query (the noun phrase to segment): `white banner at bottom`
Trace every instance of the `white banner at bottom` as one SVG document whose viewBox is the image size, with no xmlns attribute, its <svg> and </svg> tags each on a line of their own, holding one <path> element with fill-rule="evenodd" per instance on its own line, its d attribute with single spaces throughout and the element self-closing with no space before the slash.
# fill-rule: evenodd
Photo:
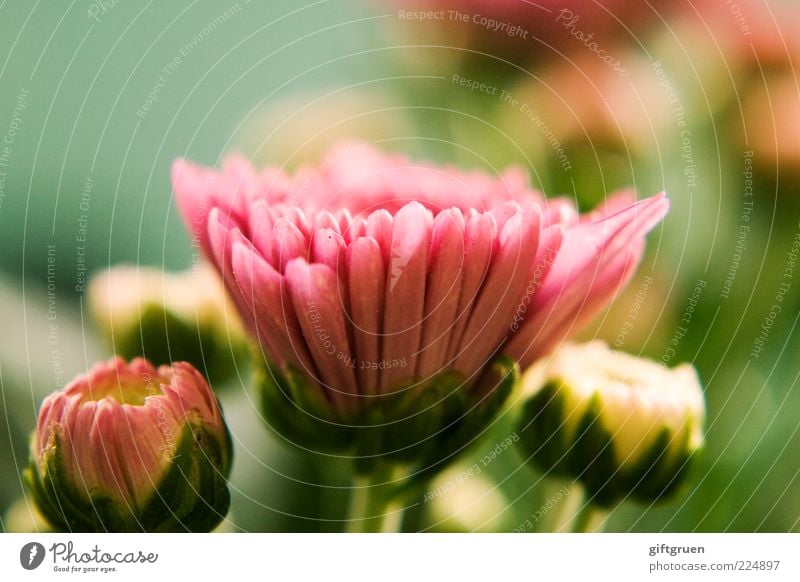
<svg viewBox="0 0 800 582">
<path fill-rule="evenodd" d="M 200 575 L 202 580 L 258 579 L 361 582 L 517 579 L 531 580 L 597 578 L 619 581 L 666 580 L 710 580 L 725 579 L 784 581 L 800 581 L 800 534 L 67 534 L 1 534 L 0 539 L 0 580 L 96 580 L 101 581 L 184 580 L 187 575 Z"/>
</svg>

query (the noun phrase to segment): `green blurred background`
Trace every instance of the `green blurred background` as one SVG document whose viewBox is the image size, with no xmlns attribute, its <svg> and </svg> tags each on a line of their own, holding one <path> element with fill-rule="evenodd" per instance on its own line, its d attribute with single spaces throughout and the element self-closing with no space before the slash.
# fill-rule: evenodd
<svg viewBox="0 0 800 582">
<path fill-rule="evenodd" d="M 707 387 L 708 419 L 707 450 L 690 491 L 680 499 L 653 508 L 625 503 L 611 514 L 610 531 L 800 531 L 798 348 L 799 283 L 787 270 L 800 219 L 796 164 L 759 148 L 795 121 L 769 97 L 759 109 L 758 91 L 770 92 L 772 79 L 798 83 L 780 64 L 762 63 L 756 73 L 733 61 L 711 26 L 707 46 L 677 21 L 664 21 L 617 49 L 636 72 L 619 87 L 603 72 L 580 74 L 577 85 L 562 77 L 562 71 L 595 71 L 587 56 L 531 45 L 544 56 L 524 71 L 492 56 L 469 56 L 446 42 L 439 46 L 398 20 L 395 9 L 347 0 L 308 2 L 183 2 L 139 4 L 120 0 L 116 3 L 8 1 L 0 4 L 0 138 L 6 137 L 0 189 L 0 323 L 6 335 L 0 345 L 0 515 L 23 494 L 17 474 L 27 458 L 27 440 L 41 398 L 108 353 L 86 316 L 81 284 L 87 274 L 123 261 L 177 270 L 191 264 L 190 242 L 174 208 L 169 178 L 170 163 L 181 155 L 214 166 L 227 151 L 238 150 L 262 163 L 294 166 L 314 158 L 339 136 L 363 139 L 384 148 L 496 172 L 511 163 L 523 165 L 546 194 L 566 194 L 588 209 L 618 187 L 633 185 L 642 196 L 666 189 L 674 207 L 663 228 L 650 238 L 648 254 L 631 286 L 582 337 L 598 336 L 616 342 L 646 277 L 653 278 L 633 327 L 618 347 L 674 364 L 693 361 Z M 231 527 L 247 531 L 340 531 L 348 497 L 348 475 L 337 459 L 309 458 L 285 447 L 260 421 L 244 376 L 220 392 L 237 447 Z M 482 515 L 492 498 L 500 509 L 491 527 L 511 531 L 538 509 L 543 498 L 530 487 L 538 479 L 511 450 L 492 463 L 482 475 L 476 502 L 450 501 L 467 511 Z M 471 91 L 453 82 L 454 73 L 508 91 L 530 103 L 552 134 L 490 92 Z M 487 441 L 462 461 L 467 467 L 513 431 L 510 419 L 501 417 Z M 783 283 L 790 284 L 774 323 L 768 322 L 764 351 L 756 357 L 750 353 Z M 429 529 L 437 520 L 421 502 L 408 516 L 406 529 Z M 472 529 L 489 519 L 461 515 L 438 529 Z M 569 171 L 558 162 L 551 134 L 571 161 Z"/>
</svg>

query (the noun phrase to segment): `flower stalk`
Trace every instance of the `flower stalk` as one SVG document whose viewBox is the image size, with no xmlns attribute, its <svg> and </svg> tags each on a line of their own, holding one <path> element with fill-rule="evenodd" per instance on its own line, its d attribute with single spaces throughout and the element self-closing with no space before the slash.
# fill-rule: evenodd
<svg viewBox="0 0 800 582">
<path fill-rule="evenodd" d="M 388 470 L 381 471 L 368 475 L 354 475 L 352 482 L 351 497 L 346 526 L 345 530 L 349 533 L 398 533 L 401 529 L 405 506 L 404 501 L 405 497 L 404 492 L 408 477 L 402 469 L 395 468 Z"/>
</svg>

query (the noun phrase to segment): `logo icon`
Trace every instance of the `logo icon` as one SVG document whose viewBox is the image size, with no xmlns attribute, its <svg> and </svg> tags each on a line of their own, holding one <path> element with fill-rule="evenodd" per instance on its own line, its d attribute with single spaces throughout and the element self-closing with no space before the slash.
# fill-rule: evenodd
<svg viewBox="0 0 800 582">
<path fill-rule="evenodd" d="M 29 542 L 23 546 L 20 552 L 20 562 L 23 568 L 27 570 L 33 570 L 40 566 L 45 557 L 45 549 L 43 545 L 37 542 Z"/>
</svg>

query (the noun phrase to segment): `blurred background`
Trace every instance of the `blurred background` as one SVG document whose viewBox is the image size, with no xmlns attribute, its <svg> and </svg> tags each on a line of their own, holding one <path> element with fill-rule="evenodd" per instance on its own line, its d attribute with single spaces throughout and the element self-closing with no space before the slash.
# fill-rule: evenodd
<svg viewBox="0 0 800 582">
<path fill-rule="evenodd" d="M 19 477 L 40 399 L 110 352 L 88 314 L 85 290 L 91 274 L 121 262 L 176 271 L 191 266 L 193 248 L 173 204 L 169 173 L 173 159 L 184 156 L 210 166 L 236 150 L 259 164 L 289 168 L 317 163 L 330 145 L 344 139 L 360 140 L 384 149 L 498 173 L 511 164 L 522 167 L 548 196 L 567 195 L 588 210 L 617 189 L 631 187 L 642 197 L 666 190 L 673 207 L 663 227 L 651 236 L 647 255 L 630 287 L 580 337 L 601 337 L 617 348 L 674 365 L 687 360 L 696 366 L 705 385 L 708 410 L 707 449 L 689 492 L 677 500 L 649 507 L 626 502 L 611 512 L 610 531 L 800 531 L 800 392 L 798 388 L 800 337 L 800 83 L 793 64 L 800 56 L 800 2 L 728 0 L 480 2 L 372 2 L 351 0 L 134 3 L 124 1 L 0 2 L 0 329 L 0 510 L 2 531 L 29 515 Z M 236 444 L 232 510 L 226 528 L 247 531 L 340 531 L 347 504 L 349 478 L 334 458 L 311 458 L 289 448 L 261 422 L 244 368 L 218 389 Z M 505 450 L 467 481 L 458 477 L 514 431 L 508 418 L 500 417 L 489 438 L 438 479 L 444 493 L 411 509 L 403 526 L 409 530 L 515 530 L 543 504 L 536 476 L 513 449 Z"/>
</svg>

